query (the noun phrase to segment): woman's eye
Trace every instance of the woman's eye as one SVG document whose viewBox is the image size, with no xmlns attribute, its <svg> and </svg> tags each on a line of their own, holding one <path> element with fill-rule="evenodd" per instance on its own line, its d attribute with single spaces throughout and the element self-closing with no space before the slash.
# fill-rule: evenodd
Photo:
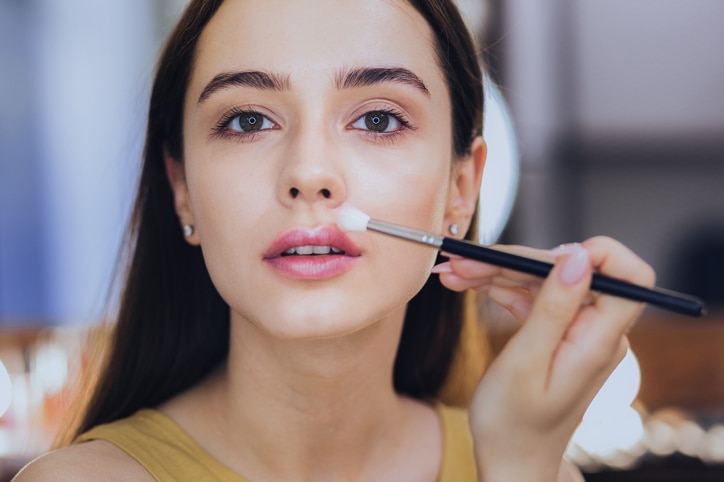
<svg viewBox="0 0 724 482">
<path fill-rule="evenodd" d="M 360 129 L 383 133 L 388 132 L 393 132 L 398 130 L 404 125 L 397 116 L 387 112 L 381 111 L 371 111 L 362 116 L 352 124 L 352 127 Z"/>
<path fill-rule="evenodd" d="M 274 124 L 264 115 L 254 112 L 246 112 L 237 115 L 231 118 L 228 123 L 228 128 L 233 131 L 242 132 L 253 132 L 273 128 Z"/>
</svg>

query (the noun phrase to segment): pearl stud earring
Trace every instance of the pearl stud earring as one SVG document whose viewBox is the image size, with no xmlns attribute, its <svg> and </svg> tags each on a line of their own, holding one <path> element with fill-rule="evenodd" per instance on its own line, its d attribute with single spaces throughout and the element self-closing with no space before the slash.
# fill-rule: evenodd
<svg viewBox="0 0 724 482">
<path fill-rule="evenodd" d="M 184 236 L 189 237 L 193 235 L 194 233 L 194 229 L 193 225 L 187 224 L 186 223 L 183 227 L 183 230 Z"/>
<path fill-rule="evenodd" d="M 454 235 L 458 235 L 459 231 L 459 227 L 458 224 L 454 223 L 450 225 L 448 229 L 449 229 L 450 234 Z"/>
</svg>

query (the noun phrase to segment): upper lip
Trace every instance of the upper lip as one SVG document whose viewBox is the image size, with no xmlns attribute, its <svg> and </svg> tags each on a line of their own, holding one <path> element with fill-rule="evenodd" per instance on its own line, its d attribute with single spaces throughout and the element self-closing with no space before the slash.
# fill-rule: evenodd
<svg viewBox="0 0 724 482">
<path fill-rule="evenodd" d="M 332 227 L 319 227 L 311 229 L 293 229 L 283 234 L 274 240 L 264 254 L 265 259 L 278 257 L 290 249 L 305 246 L 327 246 L 343 252 L 343 254 L 350 256 L 360 256 L 360 250 L 344 232 Z"/>
</svg>

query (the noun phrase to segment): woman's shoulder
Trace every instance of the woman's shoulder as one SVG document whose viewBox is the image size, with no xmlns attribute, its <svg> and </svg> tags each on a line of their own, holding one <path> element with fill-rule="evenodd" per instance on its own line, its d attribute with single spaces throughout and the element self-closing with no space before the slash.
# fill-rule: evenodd
<svg viewBox="0 0 724 482">
<path fill-rule="evenodd" d="M 136 461 L 112 443 L 101 440 L 96 440 L 52 451 L 36 459 L 23 468 L 14 478 L 12 482 L 77 481 L 90 481 L 105 480 L 113 482 L 154 480 L 149 473 Z"/>
</svg>

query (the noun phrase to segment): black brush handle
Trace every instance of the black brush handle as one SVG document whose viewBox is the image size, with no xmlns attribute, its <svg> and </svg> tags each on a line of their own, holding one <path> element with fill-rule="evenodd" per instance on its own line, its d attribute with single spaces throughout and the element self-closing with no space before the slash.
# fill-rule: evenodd
<svg viewBox="0 0 724 482">
<path fill-rule="evenodd" d="M 591 284 L 591 289 L 598 292 L 632 300 L 651 304 L 677 313 L 699 317 L 707 314 L 707 307 L 703 300 L 689 295 L 659 288 L 647 288 L 594 272 Z M 471 259 L 545 278 L 553 268 L 552 264 L 492 249 L 471 242 L 444 237 L 440 250 Z"/>
</svg>

